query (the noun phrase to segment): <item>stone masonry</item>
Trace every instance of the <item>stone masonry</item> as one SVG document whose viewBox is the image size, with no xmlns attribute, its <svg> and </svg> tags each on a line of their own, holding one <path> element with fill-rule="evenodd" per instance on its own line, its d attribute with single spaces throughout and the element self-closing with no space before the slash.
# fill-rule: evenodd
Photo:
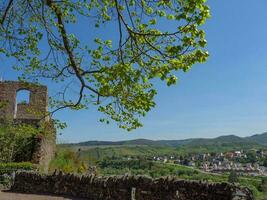
<svg viewBox="0 0 267 200">
<path fill-rule="evenodd" d="M 5 119 L 11 119 L 25 121 L 36 121 L 44 118 L 48 110 L 48 94 L 47 87 L 30 83 L 25 82 L 7 81 L 2 81 L 0 84 L 0 102 L 3 104 L 0 108 L 0 118 Z M 17 104 L 16 99 L 17 92 L 21 90 L 26 90 L 30 92 L 30 99 L 29 104 Z"/>
<path fill-rule="evenodd" d="M 5 121 L 10 121 L 14 123 L 14 125 L 21 124 L 28 124 L 39 127 L 41 123 L 43 127 L 45 127 L 44 131 L 34 138 L 34 147 L 33 145 L 34 152 L 32 152 L 32 157 L 25 161 L 30 161 L 36 164 L 38 164 L 47 171 L 49 162 L 53 157 L 55 152 L 56 140 L 56 131 L 52 121 L 47 114 L 48 112 L 48 90 L 46 86 L 26 82 L 16 81 L 0 81 L 0 123 L 5 123 Z M 30 94 L 28 103 L 17 103 L 17 93 L 22 90 L 27 90 Z"/>
<path fill-rule="evenodd" d="M 245 188 L 225 183 L 206 183 L 194 181 L 187 181 L 178 179 L 174 177 L 164 177 L 156 179 L 152 179 L 144 176 L 119 176 L 107 177 L 85 176 L 81 176 L 70 174 L 57 173 L 50 175 L 41 175 L 36 173 L 18 172 L 15 177 L 14 183 L 11 189 L 13 192 L 28 193 L 43 193 L 59 195 L 65 195 L 93 200 L 253 200 L 251 191 Z"/>
</svg>

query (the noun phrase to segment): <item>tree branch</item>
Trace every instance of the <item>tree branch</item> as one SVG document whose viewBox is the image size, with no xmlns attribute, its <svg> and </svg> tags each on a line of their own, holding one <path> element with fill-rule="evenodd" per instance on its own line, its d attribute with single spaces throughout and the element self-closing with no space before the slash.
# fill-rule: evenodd
<svg viewBox="0 0 267 200">
<path fill-rule="evenodd" d="M 13 2 L 13 0 L 10 0 L 4 12 L 4 16 L 3 14 L 1 21 L 0 23 L 2 27 L 4 23 L 4 22 L 11 7 Z"/>
</svg>

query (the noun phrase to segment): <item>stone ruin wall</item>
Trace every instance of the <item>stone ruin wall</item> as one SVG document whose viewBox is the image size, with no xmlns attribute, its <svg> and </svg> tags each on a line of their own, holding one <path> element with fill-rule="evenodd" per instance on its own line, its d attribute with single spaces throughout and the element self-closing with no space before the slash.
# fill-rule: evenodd
<svg viewBox="0 0 267 200">
<path fill-rule="evenodd" d="M 55 152 L 56 140 L 56 132 L 52 122 L 47 114 L 48 112 L 48 90 L 46 86 L 34 84 L 26 82 L 14 81 L 0 81 L 0 123 L 4 123 L 7 121 L 13 121 L 14 124 L 19 124 L 24 123 L 36 126 L 39 126 L 42 121 L 49 127 L 49 133 L 42 133 L 48 137 L 37 136 L 34 140 L 35 146 L 33 147 L 34 151 L 32 154 L 32 158 L 24 161 L 30 161 L 34 163 L 42 165 L 46 170 L 49 162 L 51 160 Z M 17 98 L 17 93 L 22 90 L 30 91 L 29 104 L 15 102 Z"/>
<path fill-rule="evenodd" d="M 2 81 L 0 84 L 0 100 L 4 105 L 0 110 L 0 117 L 6 119 L 28 121 L 36 121 L 40 120 L 46 116 L 48 109 L 48 91 L 46 86 L 37 85 L 25 82 L 7 81 Z M 30 99 L 29 104 L 17 104 L 16 99 L 17 93 L 22 90 L 30 91 Z"/>
<path fill-rule="evenodd" d="M 39 165 L 41 167 L 39 167 L 42 171 L 47 173 L 49 169 L 49 165 L 50 161 L 54 158 L 56 149 L 56 139 L 55 137 L 56 133 L 54 132 L 52 133 L 47 137 L 40 135 L 39 136 L 35 138 L 35 150 L 33 153 L 31 160 L 31 162 Z"/>
<path fill-rule="evenodd" d="M 20 172 L 15 177 L 14 183 L 11 190 L 15 192 L 30 193 L 45 193 L 59 195 L 64 195 L 94 200 L 251 200 L 253 199 L 251 191 L 246 188 L 242 188 L 237 186 L 225 183 L 203 183 L 195 181 L 187 181 L 169 177 L 165 178 L 153 179 L 143 176 L 121 176 L 107 177 L 85 176 L 79 176 L 71 174 L 64 174 L 42 175 L 34 173 Z"/>
</svg>

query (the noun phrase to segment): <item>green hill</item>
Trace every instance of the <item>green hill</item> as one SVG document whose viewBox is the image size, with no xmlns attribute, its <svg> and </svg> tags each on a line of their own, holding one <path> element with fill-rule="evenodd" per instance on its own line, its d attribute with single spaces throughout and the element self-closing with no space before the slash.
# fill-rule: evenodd
<svg viewBox="0 0 267 200">
<path fill-rule="evenodd" d="M 190 142 L 195 139 L 179 140 L 157 140 L 139 139 L 135 139 L 137 140 L 119 141 L 89 141 L 77 143 L 64 144 L 62 145 L 79 146 L 120 146 L 125 145 L 130 146 L 134 146 L 138 145 L 143 146 L 171 146 L 173 147 L 182 145 L 190 143 Z"/>
<path fill-rule="evenodd" d="M 61 148 L 68 148 L 80 153 L 81 157 L 84 159 L 92 159 L 98 160 L 105 157 L 112 157 L 137 156 L 148 157 L 170 155 L 178 155 L 192 153 L 220 152 L 232 151 L 241 149 L 246 150 L 255 148 L 256 149 L 264 148 L 263 143 L 267 141 L 263 139 L 267 134 L 262 134 L 260 135 L 256 135 L 249 137 L 244 138 L 233 135 L 222 136 L 215 138 L 208 139 L 208 138 L 191 139 L 183 140 L 152 140 L 140 139 L 134 140 L 113 142 L 105 141 L 91 141 L 73 144 L 62 144 L 58 146 Z M 258 140 L 263 140 L 262 145 L 257 142 Z"/>
<path fill-rule="evenodd" d="M 249 137 L 239 137 L 234 135 L 230 135 L 222 136 L 214 138 L 198 138 L 194 139 L 176 140 L 156 140 L 140 139 L 124 141 L 90 141 L 77 143 L 65 144 L 61 144 L 61 146 L 82 147 L 97 147 L 120 146 L 155 146 L 172 147 L 191 146 L 189 147 L 200 146 L 232 146 L 230 145 L 244 146 L 251 147 L 261 145 L 267 146 L 267 133 L 263 133 L 263 134 L 254 135 Z"/>
<path fill-rule="evenodd" d="M 267 146 L 267 132 L 266 132 L 262 134 L 258 134 L 245 138 L 248 139 L 250 141 L 252 141 L 262 145 Z"/>
<path fill-rule="evenodd" d="M 244 150 L 255 148 L 257 149 L 260 148 L 264 148 L 264 146 L 254 141 L 248 140 L 250 139 L 240 137 L 233 135 L 229 135 L 227 136 L 222 136 L 212 139 L 196 139 L 187 144 L 178 147 L 179 150 L 183 152 L 188 153 L 195 153 L 216 152 L 223 152 L 237 150 L 243 149 Z"/>
<path fill-rule="evenodd" d="M 246 138 L 239 137 L 234 135 L 228 135 L 226 136 L 221 136 L 216 138 L 210 139 L 195 139 L 190 142 L 187 144 L 185 145 L 192 146 L 197 146 L 214 145 L 219 145 L 217 146 L 224 145 L 242 144 L 245 145 L 258 145 L 258 143 L 254 141 L 250 140 Z"/>
</svg>

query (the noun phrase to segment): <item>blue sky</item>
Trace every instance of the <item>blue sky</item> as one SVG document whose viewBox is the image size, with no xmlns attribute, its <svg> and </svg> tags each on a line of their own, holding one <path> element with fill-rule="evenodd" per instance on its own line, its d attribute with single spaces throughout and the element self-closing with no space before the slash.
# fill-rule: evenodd
<svg viewBox="0 0 267 200">
<path fill-rule="evenodd" d="M 66 110 L 58 113 L 56 117 L 68 123 L 68 128 L 62 131 L 63 135 L 58 137 L 58 142 L 73 142 L 89 140 L 123 140 L 139 138 L 158 139 L 179 139 L 201 137 L 215 137 L 220 135 L 235 134 L 241 136 L 246 136 L 267 131 L 267 11 L 267 0 L 252 1 L 248 0 L 227 0 L 219 1 L 211 0 L 207 2 L 211 8 L 212 18 L 207 21 L 205 28 L 210 56 L 207 63 L 193 66 L 192 70 L 186 73 L 179 73 L 179 80 L 177 86 L 169 87 L 162 83 L 157 83 L 158 93 L 156 100 L 157 106 L 147 116 L 143 121 L 144 127 L 129 133 L 120 129 L 114 124 L 106 125 L 97 121 L 101 115 L 92 107 L 87 110 L 75 112 Z M 1 60 L 0 73 L 4 74 L 4 79 L 14 79 L 16 74 L 8 68 L 9 61 Z M 84 37 L 88 36 L 85 26 L 79 25 L 74 32 Z M 115 33 L 111 33 L 111 37 L 115 37 Z M 53 87 L 48 88 L 53 92 Z M 80 32 L 80 28 L 85 29 Z"/>
</svg>

